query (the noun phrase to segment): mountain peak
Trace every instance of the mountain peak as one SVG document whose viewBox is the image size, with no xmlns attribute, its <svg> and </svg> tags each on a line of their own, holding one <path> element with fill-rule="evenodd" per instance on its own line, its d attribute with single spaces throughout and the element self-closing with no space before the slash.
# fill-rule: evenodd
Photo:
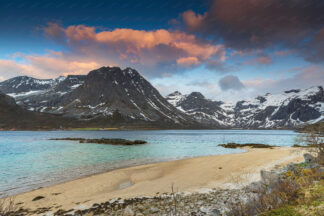
<svg viewBox="0 0 324 216">
<path fill-rule="evenodd" d="M 298 89 L 293 89 L 289 90 L 283 92 L 287 94 L 292 93 L 298 93 L 302 90 Z"/>
<path fill-rule="evenodd" d="M 202 93 L 198 92 L 192 92 L 192 93 L 188 95 L 188 97 L 192 97 L 200 99 L 205 99 L 205 97 Z"/>
<path fill-rule="evenodd" d="M 167 97 L 172 96 L 181 96 L 182 95 L 181 92 L 177 91 L 176 91 L 172 93 L 171 92 L 168 96 L 167 94 Z"/>
<path fill-rule="evenodd" d="M 117 77 L 121 78 L 127 76 L 125 77 L 133 78 L 138 77 L 139 79 L 143 79 L 142 75 L 139 72 L 132 68 L 128 67 L 124 69 L 122 69 L 119 67 L 112 67 L 106 66 L 108 67 L 102 67 L 98 69 L 90 71 L 90 72 L 88 75 L 88 77 L 99 77 L 108 78 L 112 79 L 113 77 Z"/>
<path fill-rule="evenodd" d="M 176 91 L 166 96 L 167 101 L 171 104 L 176 107 L 180 101 L 184 100 L 186 96 L 181 94 L 179 91 Z"/>
<path fill-rule="evenodd" d="M 167 122 L 179 124 L 177 123 L 192 121 L 189 117 L 179 111 L 165 100 L 155 88 L 138 72 L 135 69 L 129 68 L 122 69 L 118 67 L 102 67 L 92 71 L 85 77 L 83 84 L 79 86 L 72 91 L 66 94 L 58 100 L 51 102 L 51 113 L 57 113 L 64 114 L 82 119 L 94 119 L 100 116 L 108 119 L 113 117 L 116 111 L 121 114 L 125 121 Z"/>
</svg>

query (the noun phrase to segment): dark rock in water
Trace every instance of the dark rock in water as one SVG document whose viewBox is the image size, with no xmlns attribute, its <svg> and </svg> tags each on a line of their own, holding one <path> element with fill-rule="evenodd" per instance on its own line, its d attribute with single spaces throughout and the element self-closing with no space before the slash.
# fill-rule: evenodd
<svg viewBox="0 0 324 216">
<path fill-rule="evenodd" d="M 241 148 L 245 147 L 258 148 L 269 148 L 271 149 L 276 146 L 273 146 L 265 144 L 248 143 L 244 144 L 230 143 L 226 143 L 228 144 L 219 144 L 219 146 L 221 146 L 225 148 Z"/>
<path fill-rule="evenodd" d="M 99 139 L 94 139 L 76 138 L 54 138 L 49 140 L 66 140 L 75 141 L 79 141 L 79 143 L 88 143 L 103 144 L 120 145 L 134 145 L 145 144 L 148 142 L 141 140 L 136 140 L 132 141 L 123 139 L 107 139 L 103 138 Z"/>
</svg>

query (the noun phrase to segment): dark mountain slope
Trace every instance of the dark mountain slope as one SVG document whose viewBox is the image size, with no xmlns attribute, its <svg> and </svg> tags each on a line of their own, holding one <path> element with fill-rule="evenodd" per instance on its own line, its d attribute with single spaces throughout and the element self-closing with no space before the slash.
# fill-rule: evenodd
<svg viewBox="0 0 324 216">
<path fill-rule="evenodd" d="M 69 118 L 64 118 L 60 116 L 56 116 L 48 114 L 33 112 L 24 109 L 16 104 L 14 99 L 0 92 L 0 129 L 16 129 L 20 130 L 35 129 L 51 129 L 65 127 L 72 127 L 78 125 L 78 123 L 76 120 Z"/>
<path fill-rule="evenodd" d="M 74 116 L 83 119 L 92 119 L 100 117 L 108 117 L 117 112 L 125 119 L 134 120 L 175 124 L 192 124 L 195 122 L 189 117 L 178 110 L 165 100 L 155 88 L 134 69 L 128 68 L 123 70 L 118 67 L 103 67 L 89 73 L 86 78 L 83 85 L 81 85 L 73 91 L 64 95 L 52 105 L 48 112 L 64 114 L 66 116 Z"/>
</svg>

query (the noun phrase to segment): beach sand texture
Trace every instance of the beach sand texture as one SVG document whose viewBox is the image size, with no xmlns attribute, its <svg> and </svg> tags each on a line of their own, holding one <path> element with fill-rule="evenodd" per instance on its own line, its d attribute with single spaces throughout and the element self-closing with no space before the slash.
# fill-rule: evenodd
<svg viewBox="0 0 324 216">
<path fill-rule="evenodd" d="M 229 188 L 234 187 L 260 179 L 259 173 L 261 169 L 270 169 L 277 165 L 283 165 L 292 162 L 303 162 L 302 151 L 289 147 L 280 147 L 272 149 L 250 149 L 244 153 L 202 157 L 173 161 L 144 165 L 120 169 L 79 179 L 17 195 L 14 198 L 16 203 L 21 203 L 21 207 L 27 208 L 33 210 L 44 207 L 52 207 L 53 212 L 59 209 L 74 209 L 90 207 L 95 203 L 105 202 L 111 199 L 118 198 L 126 198 L 144 196 L 153 196 L 157 193 L 171 192 L 171 186 L 174 185 L 175 190 L 179 192 L 190 192 L 205 191 L 212 188 Z M 31 201 L 38 196 L 43 196 L 44 198 L 37 201 Z"/>
</svg>

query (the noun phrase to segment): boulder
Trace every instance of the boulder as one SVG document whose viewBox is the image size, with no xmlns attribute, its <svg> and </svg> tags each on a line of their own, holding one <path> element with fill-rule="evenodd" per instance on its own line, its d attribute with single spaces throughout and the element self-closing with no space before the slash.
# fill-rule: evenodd
<svg viewBox="0 0 324 216">
<path fill-rule="evenodd" d="M 270 186 L 277 183 L 279 178 L 279 173 L 278 173 L 274 171 L 269 171 L 261 170 L 260 175 L 261 173 L 261 180 L 263 184 Z"/>
<path fill-rule="evenodd" d="M 128 206 L 127 206 L 124 211 L 124 214 L 122 215 L 127 216 L 134 216 L 135 215 L 132 209 Z"/>
<path fill-rule="evenodd" d="M 306 163 L 316 163 L 316 157 L 315 157 L 312 155 L 308 153 L 306 153 L 303 155 Z"/>
</svg>

